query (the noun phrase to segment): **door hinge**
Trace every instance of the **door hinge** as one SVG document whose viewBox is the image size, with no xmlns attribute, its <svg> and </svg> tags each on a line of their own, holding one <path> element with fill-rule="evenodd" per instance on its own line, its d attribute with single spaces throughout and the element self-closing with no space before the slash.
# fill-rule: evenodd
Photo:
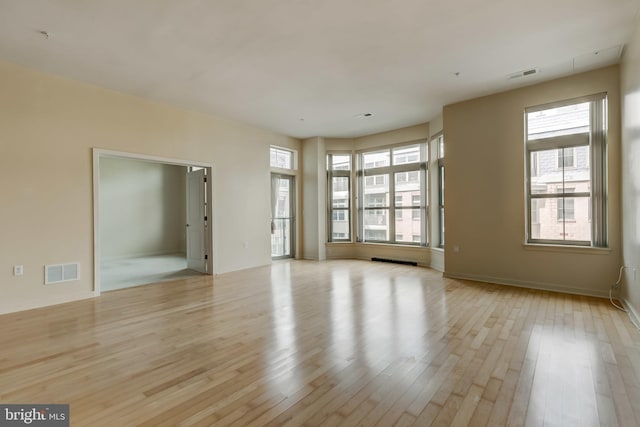
<svg viewBox="0 0 640 427">
<path fill-rule="evenodd" d="M 208 260 L 208 255 L 205 255 L 204 258 L 206 260 Z"/>
<path fill-rule="evenodd" d="M 204 218 L 204 221 L 207 221 L 208 219 L 208 218 L 206 215 Z"/>
<path fill-rule="evenodd" d="M 207 177 L 204 177 L 204 181 L 206 184 L 207 180 Z"/>
</svg>

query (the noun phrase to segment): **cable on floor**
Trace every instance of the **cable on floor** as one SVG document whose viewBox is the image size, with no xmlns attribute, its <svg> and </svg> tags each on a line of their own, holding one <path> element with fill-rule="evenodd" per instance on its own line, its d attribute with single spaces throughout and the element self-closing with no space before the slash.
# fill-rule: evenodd
<svg viewBox="0 0 640 427">
<path fill-rule="evenodd" d="M 620 288 L 620 285 L 622 277 L 623 270 L 629 267 L 623 266 L 621 266 L 618 279 L 615 284 L 612 285 L 609 290 L 609 298 L 612 305 L 616 308 L 624 312 L 628 311 L 623 307 L 615 303 L 612 297 L 612 293 L 615 289 L 617 292 Z"/>
</svg>

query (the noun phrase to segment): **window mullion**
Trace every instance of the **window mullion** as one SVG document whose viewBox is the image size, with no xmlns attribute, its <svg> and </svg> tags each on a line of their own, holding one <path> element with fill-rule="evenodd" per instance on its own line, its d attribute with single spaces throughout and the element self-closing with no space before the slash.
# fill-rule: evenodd
<svg viewBox="0 0 640 427">
<path fill-rule="evenodd" d="M 389 236 L 388 240 L 391 242 L 396 243 L 395 224 L 395 173 L 391 170 L 388 175 L 389 183 L 389 200 L 388 204 L 389 208 L 389 223 L 388 227 L 389 232 Z"/>
</svg>

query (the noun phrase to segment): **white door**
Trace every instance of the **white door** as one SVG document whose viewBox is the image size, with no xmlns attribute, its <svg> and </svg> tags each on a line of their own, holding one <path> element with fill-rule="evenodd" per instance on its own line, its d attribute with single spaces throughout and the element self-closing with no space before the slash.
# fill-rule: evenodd
<svg viewBox="0 0 640 427">
<path fill-rule="evenodd" d="M 186 226 L 187 250 L 187 267 L 198 272 L 206 273 L 205 249 L 206 213 L 205 198 L 206 178 L 204 169 L 193 171 L 187 173 L 187 222 Z"/>
</svg>

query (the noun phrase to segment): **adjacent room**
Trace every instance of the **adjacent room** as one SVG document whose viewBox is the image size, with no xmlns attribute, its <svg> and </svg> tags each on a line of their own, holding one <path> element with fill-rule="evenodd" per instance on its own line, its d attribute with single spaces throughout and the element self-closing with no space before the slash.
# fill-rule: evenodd
<svg viewBox="0 0 640 427">
<path fill-rule="evenodd" d="M 0 423 L 47 415 L 73 426 L 437 426 L 640 425 L 640 0 L 504 2 L 265 1 L 97 2 L 0 0 L 0 287 Z"/>
<path fill-rule="evenodd" d="M 100 282 L 101 290 L 105 291 L 181 278 L 204 273 L 188 263 L 187 248 L 189 238 L 195 238 L 190 232 L 196 224 L 188 224 L 189 209 L 188 198 L 187 178 L 193 167 L 111 155 L 99 156 L 99 193 L 97 197 L 99 201 Z M 191 216 L 205 215 L 197 207 Z M 206 231 L 202 227 L 199 231 L 203 237 Z M 198 244 L 205 240 L 196 238 Z M 201 210 L 207 209 L 204 203 Z"/>
</svg>

